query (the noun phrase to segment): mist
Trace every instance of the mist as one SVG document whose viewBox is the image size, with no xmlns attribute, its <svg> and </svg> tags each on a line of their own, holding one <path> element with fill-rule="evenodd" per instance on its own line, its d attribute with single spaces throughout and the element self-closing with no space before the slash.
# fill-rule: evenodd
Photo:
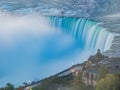
<svg viewBox="0 0 120 90">
<path fill-rule="evenodd" d="M 15 86 L 22 85 L 23 82 L 33 81 L 35 77 L 39 80 L 48 76 L 55 74 L 59 71 L 63 70 L 67 68 L 73 64 L 73 60 L 75 60 L 75 62 L 78 62 L 78 57 L 76 60 L 75 57 L 79 51 L 79 46 L 78 41 L 77 41 L 69 35 L 63 34 L 60 30 L 53 27 L 50 23 L 49 19 L 46 17 L 36 13 L 35 14 L 27 15 L 16 15 L 9 13 L 1 11 L 0 12 L 0 72 L 0 85 L 3 86 L 8 82 L 12 82 Z M 70 63 L 67 62 L 69 61 Z"/>
</svg>

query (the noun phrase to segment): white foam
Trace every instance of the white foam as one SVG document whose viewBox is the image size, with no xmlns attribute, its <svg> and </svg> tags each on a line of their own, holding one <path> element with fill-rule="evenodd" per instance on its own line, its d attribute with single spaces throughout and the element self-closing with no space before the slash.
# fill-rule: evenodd
<svg viewBox="0 0 120 90">
<path fill-rule="evenodd" d="M 2 40 L 2 44 L 3 42 L 9 44 L 14 42 L 16 38 L 18 38 L 29 35 L 38 36 L 45 34 L 50 34 L 52 32 L 52 28 L 49 23 L 49 22 L 46 18 L 42 16 L 37 14 L 25 15 L 26 16 L 12 15 L 12 14 L 0 11 L 0 43 Z"/>
</svg>

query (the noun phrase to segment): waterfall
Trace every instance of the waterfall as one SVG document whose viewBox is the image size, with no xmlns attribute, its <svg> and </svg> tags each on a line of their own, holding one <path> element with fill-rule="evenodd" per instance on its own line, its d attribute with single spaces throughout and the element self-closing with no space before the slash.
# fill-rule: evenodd
<svg viewBox="0 0 120 90">
<path fill-rule="evenodd" d="M 92 50 L 94 53 L 98 48 L 101 49 L 102 52 L 104 52 L 110 49 L 111 45 L 112 45 L 112 41 L 114 37 L 114 34 L 106 30 L 108 29 L 101 27 L 97 24 L 98 23 L 90 20 L 84 19 L 86 18 L 80 18 L 64 17 L 51 17 L 49 18 L 51 23 L 54 26 L 52 27 L 58 28 L 59 31 L 61 28 L 62 32 L 70 34 L 75 38 L 78 40 L 79 40 L 79 42 L 83 49 L 88 50 Z"/>
<path fill-rule="evenodd" d="M 23 16 L 23 17 L 8 15 L 10 14 L 1 14 L 0 19 L 1 23 L 1 27 L 0 25 L 1 30 L 0 37 L 4 38 L 0 38 L 1 43 L 0 52 L 1 55 L 0 60 L 0 72 L 1 70 L 0 77 L 0 85 L 5 85 L 8 81 L 16 85 L 17 86 L 21 84 L 21 82 L 23 82 L 27 80 L 31 80 L 32 81 L 34 77 L 37 77 L 41 79 L 52 75 L 59 72 L 60 71 L 65 69 L 74 64 L 83 62 L 83 61 L 87 60 L 89 56 L 96 52 L 98 48 L 103 52 L 109 49 L 110 49 L 114 35 L 106 30 L 106 28 L 100 27 L 96 22 L 82 18 L 59 17 L 55 17 L 47 16 L 48 17 L 37 16 L 31 15 L 33 16 Z M 51 70 L 47 70 L 49 66 Z M 58 33 L 55 32 L 58 31 Z M 5 17 L 7 18 L 2 18 Z M 59 33 L 60 30 L 60 35 Z M 22 72 L 22 77 L 21 75 Z"/>
</svg>

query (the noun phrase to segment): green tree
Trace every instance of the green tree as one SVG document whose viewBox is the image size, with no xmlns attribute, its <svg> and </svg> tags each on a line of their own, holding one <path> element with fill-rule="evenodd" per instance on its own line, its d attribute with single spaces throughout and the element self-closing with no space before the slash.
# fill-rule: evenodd
<svg viewBox="0 0 120 90">
<path fill-rule="evenodd" d="M 118 77 L 114 76 L 116 75 L 111 74 L 107 74 L 105 78 L 103 78 L 100 80 L 98 82 L 96 86 L 96 90 L 119 90 L 119 86 L 118 88 L 119 84 L 119 80 Z"/>
<path fill-rule="evenodd" d="M 0 88 L 0 90 L 6 90 L 3 88 L 4 87 Z"/>
<path fill-rule="evenodd" d="M 79 85 L 83 84 L 82 75 L 82 73 L 79 73 L 75 79 L 76 84 L 81 84 Z"/>
<path fill-rule="evenodd" d="M 85 84 L 83 82 L 82 77 L 82 73 L 79 73 L 77 77 L 74 77 L 71 75 L 61 77 L 47 78 L 43 80 L 39 86 L 32 88 L 32 90 L 59 90 L 57 89 L 64 90 L 94 90 L 94 88 L 92 87 L 85 86 Z"/>
<path fill-rule="evenodd" d="M 32 90 L 56 90 L 60 87 L 63 87 L 69 84 L 68 80 L 67 80 L 63 77 L 55 77 L 53 78 L 47 78 L 43 80 L 39 86 L 32 88 Z"/>
<path fill-rule="evenodd" d="M 41 88 L 43 87 L 38 86 L 37 87 L 33 87 L 32 90 L 46 90 Z"/>
<path fill-rule="evenodd" d="M 82 72 L 80 72 L 77 77 L 72 81 L 74 82 L 71 82 L 72 84 L 71 88 L 70 86 L 71 90 L 94 90 L 94 88 L 90 86 L 86 86 L 83 82 L 82 76 Z"/>
<path fill-rule="evenodd" d="M 29 85 L 25 82 L 23 82 L 23 85 L 25 86 Z"/>
<path fill-rule="evenodd" d="M 120 87 L 120 71 L 118 72 L 117 73 L 116 71 L 115 76 L 118 77 L 119 82 L 118 87 L 119 89 Z"/>
<path fill-rule="evenodd" d="M 99 74 L 98 79 L 99 80 L 103 78 L 105 78 L 106 75 L 110 73 L 109 72 L 105 66 L 103 65 L 102 65 L 99 70 Z"/>
<path fill-rule="evenodd" d="M 15 90 L 14 86 L 10 83 L 7 83 L 5 89 L 6 90 Z"/>
</svg>

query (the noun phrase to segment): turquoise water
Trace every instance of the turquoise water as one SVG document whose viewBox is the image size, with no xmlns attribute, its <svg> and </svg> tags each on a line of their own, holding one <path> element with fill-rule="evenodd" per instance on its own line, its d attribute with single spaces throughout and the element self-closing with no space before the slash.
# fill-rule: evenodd
<svg viewBox="0 0 120 90">
<path fill-rule="evenodd" d="M 35 78 L 37 78 L 37 80 L 44 78 L 57 73 L 69 67 L 74 64 L 83 62 L 84 61 L 90 56 L 88 55 L 94 54 L 98 48 L 103 52 L 109 49 L 110 49 L 114 35 L 106 30 L 106 29 L 99 26 L 96 22 L 83 18 L 61 17 L 46 16 L 32 15 L 28 15 L 22 16 L 12 15 L 8 13 L 3 13 L 3 11 L 0 15 L 0 25 L 1 23 L 0 29 L 1 27 L 0 34 L 0 86 L 1 86 L 5 85 L 8 81 L 16 85 L 15 86 L 21 85 L 24 81 L 26 82 L 36 80 Z M 2 18 L 5 17 L 6 15 L 6 18 Z"/>
<path fill-rule="evenodd" d="M 57 73 L 69 67 L 74 64 L 83 62 L 90 56 L 88 55 L 94 54 L 98 48 L 103 52 L 110 49 L 114 35 L 113 33 L 108 32 L 106 28 L 112 31 L 115 32 L 119 32 L 119 24 L 120 22 L 119 17 L 120 9 L 119 11 L 120 4 L 120 0 L 0 0 L 0 86 L 4 86 L 7 82 L 11 82 L 16 86 L 22 85 L 23 82 L 28 82 L 34 80 L 39 80 Z M 102 27 L 97 24 L 100 23 L 107 28 Z M 48 17 L 42 16 L 40 15 L 49 15 Z M 80 18 L 74 18 L 78 16 Z M 92 21 L 88 19 L 92 19 Z M 97 21 L 99 22 L 95 22 L 93 21 Z M 65 17 L 58 17 L 63 16 Z"/>
<path fill-rule="evenodd" d="M 111 33 L 104 28 L 103 28 L 96 24 L 98 23 L 90 20 L 88 20 L 84 18 L 79 18 L 63 17 L 50 17 L 50 22 L 51 20 L 52 25 L 62 30 L 63 33 L 68 33 L 72 35 L 73 37 L 79 41 L 81 48 L 89 50 L 92 50 L 93 52 L 97 50 L 98 48 L 103 52 L 109 49 L 110 49 L 112 40 L 113 40 L 114 34 Z"/>
</svg>

